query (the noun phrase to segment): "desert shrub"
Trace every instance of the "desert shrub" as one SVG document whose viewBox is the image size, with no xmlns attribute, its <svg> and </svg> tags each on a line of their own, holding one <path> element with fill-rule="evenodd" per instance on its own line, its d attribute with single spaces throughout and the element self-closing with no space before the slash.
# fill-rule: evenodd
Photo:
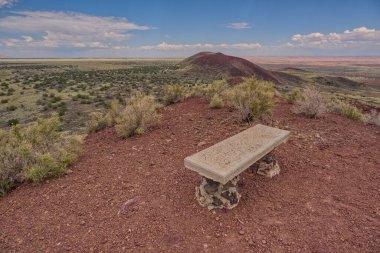
<svg viewBox="0 0 380 253">
<path fill-rule="evenodd" d="M 302 114 L 308 116 L 306 117 L 314 118 L 318 117 L 322 114 L 327 111 L 327 103 L 325 98 L 321 92 L 316 88 L 312 86 L 308 87 L 303 90 L 303 99 L 298 101 L 296 101 L 294 108 L 294 112 L 298 114 Z"/>
<path fill-rule="evenodd" d="M 17 106 L 13 105 L 9 105 L 11 106 L 7 106 L 6 109 L 9 111 L 15 111 L 17 108 Z"/>
<path fill-rule="evenodd" d="M 206 87 L 205 92 L 206 97 L 210 100 L 215 96 L 213 95 L 218 95 L 220 98 L 223 97 L 223 93 L 229 88 L 228 83 L 224 80 L 216 80 L 214 81 Z"/>
<path fill-rule="evenodd" d="M 87 122 L 86 127 L 88 132 L 90 133 L 99 131 L 107 127 L 108 123 L 107 121 L 107 117 L 102 114 L 104 113 L 98 112 L 92 112 L 90 115 L 90 120 Z"/>
<path fill-rule="evenodd" d="M 57 114 L 50 118 L 44 119 L 40 119 L 28 125 L 17 125 L 13 126 L 8 130 L 0 130 L 0 164 L 0 195 L 4 194 L 18 184 L 24 181 L 40 182 L 47 177 L 55 177 L 64 174 L 68 165 L 72 163 L 77 159 L 80 149 L 81 139 L 77 136 L 70 135 L 66 132 L 60 132 L 61 123 Z"/>
<path fill-rule="evenodd" d="M 1 103 L 4 104 L 8 103 L 9 99 L 3 99 L 2 98 Z"/>
<path fill-rule="evenodd" d="M 192 86 L 190 90 L 189 91 L 189 96 L 198 96 L 202 97 L 205 96 L 207 88 L 208 85 L 206 84 L 197 84 L 193 86 Z"/>
<path fill-rule="evenodd" d="M 19 122 L 19 120 L 17 119 L 10 119 L 9 121 L 8 119 L 8 123 L 7 121 L 8 126 L 13 126 L 18 124 Z"/>
<path fill-rule="evenodd" d="M 363 122 L 366 124 L 370 124 L 375 125 L 380 127 L 380 113 L 373 109 L 373 110 L 370 111 L 370 113 L 364 114 L 363 118 Z"/>
<path fill-rule="evenodd" d="M 286 94 L 286 98 L 287 100 L 290 104 L 294 104 L 297 101 L 299 101 L 303 99 L 303 95 L 301 90 L 298 88 L 294 88 L 292 89 Z"/>
<path fill-rule="evenodd" d="M 241 118 L 244 121 L 250 121 L 255 118 L 259 118 L 264 115 L 271 115 L 271 110 L 273 106 L 274 88 L 272 83 L 270 82 L 259 80 L 252 78 L 245 78 L 242 83 L 234 87 L 228 92 L 227 96 L 230 103 L 235 108 L 240 112 Z"/>
<path fill-rule="evenodd" d="M 169 84 L 164 86 L 162 92 L 163 92 L 162 99 L 163 101 L 166 105 L 176 103 L 182 101 L 186 96 L 186 89 L 183 85 L 179 84 Z"/>
<path fill-rule="evenodd" d="M 363 115 L 359 109 L 352 105 L 348 103 L 338 99 L 333 101 L 332 102 L 330 106 L 330 110 L 339 114 L 343 116 L 353 120 L 362 121 L 364 116 Z"/>
<path fill-rule="evenodd" d="M 215 94 L 212 98 L 209 105 L 211 109 L 212 108 L 215 109 L 219 109 L 224 107 L 224 103 L 222 98 L 219 96 L 221 95 Z"/>
<path fill-rule="evenodd" d="M 106 117 L 106 121 L 108 126 L 114 126 L 119 118 L 121 118 L 123 110 L 123 107 L 119 104 L 118 100 L 114 99 L 111 102 L 110 108 L 108 112 L 105 117 Z"/>
<path fill-rule="evenodd" d="M 115 128 L 118 135 L 122 137 L 129 137 L 134 135 L 138 135 L 142 134 L 145 130 L 147 123 L 153 122 L 159 118 L 159 116 L 155 110 L 159 107 L 154 100 L 154 97 L 138 93 L 129 99 L 125 108 L 121 113 L 120 117 L 116 118 L 116 123 Z"/>
</svg>

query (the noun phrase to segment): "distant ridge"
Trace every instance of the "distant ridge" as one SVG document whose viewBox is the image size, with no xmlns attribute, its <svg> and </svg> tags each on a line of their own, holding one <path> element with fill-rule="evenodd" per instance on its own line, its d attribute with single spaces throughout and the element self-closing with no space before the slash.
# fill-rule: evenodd
<svg viewBox="0 0 380 253">
<path fill-rule="evenodd" d="M 233 56 L 229 56 L 219 52 L 218 53 L 208 52 L 201 52 L 194 55 L 183 60 L 180 65 L 186 72 L 194 74 L 198 74 L 202 76 L 206 76 L 212 79 L 218 79 L 223 78 L 229 80 L 235 80 L 239 78 L 246 77 L 254 77 L 262 80 L 271 81 L 275 83 L 280 83 L 270 72 L 259 66 L 245 59 Z"/>
</svg>

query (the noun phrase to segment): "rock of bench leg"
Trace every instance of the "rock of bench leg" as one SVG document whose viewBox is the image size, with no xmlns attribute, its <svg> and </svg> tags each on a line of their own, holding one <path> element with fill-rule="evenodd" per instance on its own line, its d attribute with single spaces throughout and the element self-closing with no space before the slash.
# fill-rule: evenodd
<svg viewBox="0 0 380 253">
<path fill-rule="evenodd" d="M 273 160 L 273 158 L 271 157 L 266 157 L 259 162 L 259 166 L 257 172 L 257 174 L 271 178 L 279 174 L 280 172 L 280 168 L 277 162 L 278 161 Z"/>
<path fill-rule="evenodd" d="M 230 181 L 225 184 L 224 185 L 220 183 L 204 177 L 201 177 L 201 183 L 199 187 L 196 187 L 196 198 L 201 206 L 206 207 L 210 210 L 216 208 L 223 209 L 221 208 L 231 209 L 237 206 L 241 196 L 238 191 L 237 186 L 238 181 L 238 177 L 236 177 Z"/>
</svg>

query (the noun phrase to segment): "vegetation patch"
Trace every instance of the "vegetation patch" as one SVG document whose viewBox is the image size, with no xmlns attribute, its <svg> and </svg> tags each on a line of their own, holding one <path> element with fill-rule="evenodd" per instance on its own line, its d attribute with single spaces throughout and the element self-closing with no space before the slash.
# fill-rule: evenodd
<svg viewBox="0 0 380 253">
<path fill-rule="evenodd" d="M 15 187 L 16 185 L 25 181 L 40 182 L 47 178 L 61 176 L 66 172 L 68 166 L 76 160 L 80 151 L 81 139 L 79 136 L 70 135 L 66 132 L 60 131 L 61 127 L 61 123 L 58 115 L 53 115 L 52 117 L 44 119 L 40 119 L 28 125 L 18 125 L 13 126 L 8 130 L 0 130 L 0 164 L 0 195 L 4 195 L 8 191 Z"/>
<path fill-rule="evenodd" d="M 327 104 L 326 100 L 324 96 L 318 89 L 313 86 L 309 86 L 303 90 L 303 99 L 296 102 L 294 108 L 294 112 L 298 114 L 302 114 L 308 117 L 312 118 L 316 118 L 327 111 Z"/>
<path fill-rule="evenodd" d="M 129 137 L 134 135 L 138 135 L 143 134 L 145 130 L 148 123 L 151 123 L 159 119 L 159 115 L 157 114 L 156 110 L 159 106 L 155 101 L 154 97 L 139 93 L 128 99 L 126 107 L 124 108 L 115 120 L 115 126 L 117 134 L 122 137 Z"/>
<path fill-rule="evenodd" d="M 302 89 L 297 88 L 293 88 L 286 94 L 286 98 L 289 103 L 292 104 L 297 103 L 295 102 L 300 101 L 304 99 L 303 94 L 301 90 Z"/>
<path fill-rule="evenodd" d="M 228 99 L 232 106 L 236 108 L 240 113 L 242 120 L 247 122 L 251 121 L 255 118 L 259 118 L 264 115 L 271 115 L 272 111 L 273 103 L 273 99 L 275 92 L 275 90 L 272 83 L 267 81 L 258 80 L 253 78 L 245 78 L 242 83 L 238 85 L 233 87 L 228 93 Z"/>
<path fill-rule="evenodd" d="M 179 84 L 168 84 L 163 87 L 162 94 L 163 92 L 162 99 L 165 105 L 176 103 L 182 101 L 186 96 L 187 92 L 186 88 L 183 85 Z"/>
<path fill-rule="evenodd" d="M 335 112 L 341 115 L 350 119 L 358 121 L 362 121 L 364 117 L 364 116 L 360 110 L 354 106 L 348 103 L 341 100 L 335 100 L 331 103 L 333 104 L 330 106 L 331 111 Z"/>
<path fill-rule="evenodd" d="M 364 114 L 363 121 L 364 123 L 369 124 L 375 125 L 380 127 L 380 113 L 373 109 L 370 113 Z"/>
</svg>

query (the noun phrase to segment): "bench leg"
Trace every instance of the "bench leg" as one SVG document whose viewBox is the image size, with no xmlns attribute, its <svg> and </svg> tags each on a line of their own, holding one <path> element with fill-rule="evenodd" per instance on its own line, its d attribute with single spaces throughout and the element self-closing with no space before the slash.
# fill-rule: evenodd
<svg viewBox="0 0 380 253">
<path fill-rule="evenodd" d="M 257 174 L 271 178 L 279 174 L 280 172 L 280 168 L 277 162 L 270 156 L 268 156 L 259 161 L 258 169 L 257 170 Z"/>
<path fill-rule="evenodd" d="M 200 186 L 196 187 L 196 198 L 201 206 L 206 207 L 210 210 L 215 208 L 222 209 L 222 208 L 231 209 L 237 206 L 241 196 L 238 191 L 238 182 L 239 178 L 236 177 L 225 184 L 224 185 L 220 183 L 205 177 L 201 177 L 201 182 Z"/>
</svg>

